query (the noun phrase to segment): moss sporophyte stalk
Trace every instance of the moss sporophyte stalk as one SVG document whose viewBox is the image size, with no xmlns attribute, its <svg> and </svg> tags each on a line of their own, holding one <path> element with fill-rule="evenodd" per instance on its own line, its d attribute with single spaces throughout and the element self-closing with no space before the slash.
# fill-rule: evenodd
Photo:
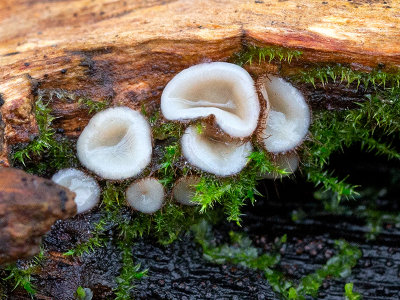
<svg viewBox="0 0 400 300">
<path fill-rule="evenodd" d="M 123 107 L 107 109 L 107 102 L 78 97 L 71 92 L 55 91 L 49 96 L 48 91 L 39 91 L 35 104 L 35 112 L 40 134 L 29 144 L 18 148 L 12 155 L 15 164 L 33 173 L 40 175 L 54 173 L 60 169 L 85 166 L 97 175 L 106 179 L 101 182 L 100 208 L 101 218 L 93 227 L 91 238 L 69 250 L 64 255 L 85 255 L 110 242 L 107 232 L 111 228 L 115 230 L 120 242 L 118 246 L 122 254 L 123 266 L 115 293 L 121 300 L 129 294 L 134 280 L 146 275 L 134 261 L 130 246 L 136 239 L 145 235 L 153 235 L 161 244 L 168 244 L 174 241 L 193 224 L 205 217 L 213 219 L 216 211 L 222 210 L 228 220 L 241 224 L 242 206 L 256 201 L 256 197 L 261 195 L 257 189 L 257 182 L 267 174 L 278 179 L 294 171 L 280 163 L 278 153 L 271 153 L 255 136 L 264 129 L 257 121 L 259 114 L 268 108 L 253 100 L 254 106 L 244 111 L 236 111 L 234 103 L 213 101 L 213 97 L 206 101 L 199 101 L 198 86 L 188 71 L 170 84 L 163 99 L 178 108 L 162 114 L 167 120 L 163 119 L 158 112 L 148 115 L 144 108 L 139 112 Z M 332 194 L 337 204 L 340 200 L 354 198 L 362 188 L 346 182 L 347 178 L 340 178 L 328 166 L 331 155 L 355 144 L 360 145 L 363 150 L 386 156 L 390 159 L 400 159 L 398 149 L 390 143 L 399 138 L 400 126 L 400 90 L 398 73 L 386 73 L 381 70 L 364 73 L 339 65 L 306 69 L 301 74 L 289 79 L 313 84 L 339 80 L 351 84 L 357 83 L 357 87 L 373 87 L 372 92 L 364 96 L 357 109 L 337 111 L 314 111 L 307 138 L 301 131 L 300 138 L 290 148 L 279 151 L 279 155 L 295 155 L 301 173 L 318 188 Z M 288 299 L 296 299 L 315 295 L 324 278 L 349 272 L 359 258 L 359 250 L 344 241 L 337 241 L 338 254 L 334 261 L 330 260 L 313 274 L 302 279 L 298 285 L 286 280 L 283 275 L 273 268 L 279 261 L 279 255 L 262 255 L 250 245 L 247 239 L 231 233 L 239 247 L 233 248 L 229 245 L 220 246 L 210 245 L 205 238 L 196 237 L 206 254 L 215 261 L 227 261 L 263 270 L 267 279 L 274 289 Z M 107 161 L 107 165 L 97 165 L 98 161 L 85 160 L 85 146 L 93 143 L 89 140 L 99 132 L 90 132 L 90 124 L 79 142 L 80 164 L 75 156 L 74 143 L 61 135 L 53 128 L 54 118 L 49 104 L 54 94 L 59 100 L 67 97 L 76 101 L 91 113 L 100 112 L 92 120 L 107 115 L 114 110 L 122 110 L 125 117 L 116 122 L 103 139 L 95 138 L 98 155 Z M 134 212 L 128 207 L 127 188 L 139 182 L 129 178 L 139 175 L 143 177 L 154 178 L 167 195 L 160 206 L 149 214 Z M 267 48 L 249 47 L 237 55 L 237 64 L 250 64 L 264 61 L 289 64 L 302 55 L 301 51 L 275 47 Z M 190 187 L 191 199 L 185 204 L 174 198 L 173 187 L 187 176 L 194 176 L 199 179 Z M 120 160 L 112 155 L 118 147 L 118 155 L 127 155 L 145 143 L 147 148 L 139 151 L 142 156 L 142 164 L 136 165 L 119 164 Z M 226 66 L 220 62 L 222 68 L 227 67 L 237 75 L 225 79 L 227 88 L 239 77 L 244 76 L 251 86 L 255 86 L 252 78 L 244 74 L 238 66 Z M 30 290 L 30 272 L 22 274 L 13 269 L 11 279 Z M 266 126 L 282 125 L 290 113 L 272 106 L 268 112 L 275 111 L 285 115 L 276 117 L 273 123 L 264 122 Z M 129 122 L 133 120 L 142 122 L 143 143 L 138 143 Z M 212 168 L 206 169 L 203 163 L 205 159 L 197 150 L 190 147 L 195 144 L 215 159 Z M 221 153 L 226 159 L 241 163 L 234 169 L 220 171 L 222 167 L 218 160 Z M 168 91 L 172 91 L 181 79 L 189 88 L 177 98 L 169 97 Z M 249 121 L 247 127 L 225 121 L 239 116 Z M 200 119 L 210 114 L 209 109 L 220 112 L 213 121 Z M 257 100 L 256 92 L 244 85 L 241 91 Z M 173 114 L 178 110 L 185 114 L 185 122 Z M 124 172 L 111 170 L 112 162 L 121 167 Z M 346 290 L 346 296 L 351 298 L 352 290 L 349 285 Z M 214 96 L 222 94 L 229 97 L 216 88 Z M 191 109 L 195 106 L 200 115 L 195 115 Z M 212 152 L 217 145 L 220 153 Z M 375 224 L 381 225 L 379 215 Z M 202 66 L 193 71 L 200 73 Z"/>
</svg>

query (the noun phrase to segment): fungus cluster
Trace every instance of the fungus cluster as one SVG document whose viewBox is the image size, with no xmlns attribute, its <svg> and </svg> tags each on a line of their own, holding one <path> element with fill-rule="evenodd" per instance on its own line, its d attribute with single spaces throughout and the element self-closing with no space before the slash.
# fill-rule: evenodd
<svg viewBox="0 0 400 300">
<path fill-rule="evenodd" d="M 205 130 L 200 132 L 192 124 L 187 127 L 181 141 L 182 152 L 187 161 L 193 166 L 203 171 L 219 176 L 229 176 L 239 173 L 246 165 L 250 154 L 253 148 L 250 142 L 253 136 L 266 151 L 276 156 L 276 165 L 281 165 L 289 172 L 297 168 L 294 157 L 286 155 L 284 160 L 278 155 L 292 151 L 301 143 L 307 134 L 310 121 L 310 111 L 303 95 L 294 87 L 283 79 L 273 76 L 262 77 L 257 83 L 257 87 L 251 77 L 244 69 L 232 64 L 220 62 L 197 65 L 184 70 L 176 75 L 167 85 L 163 92 L 161 99 L 161 111 L 166 119 L 188 123 L 194 120 L 203 120 Z M 257 94 L 257 88 L 262 97 L 260 104 Z M 210 124 L 215 128 L 210 128 L 209 117 L 215 122 Z"/>
<path fill-rule="evenodd" d="M 180 142 L 182 153 L 188 163 L 197 169 L 219 176 L 231 176 L 240 172 L 246 165 L 254 143 L 259 144 L 268 152 L 274 154 L 276 165 L 290 174 L 296 170 L 299 160 L 294 150 L 306 136 L 310 122 L 310 111 L 301 93 L 290 84 L 282 79 L 273 76 L 263 77 L 255 84 L 248 72 L 239 66 L 222 62 L 200 64 L 181 71 L 166 86 L 161 97 L 161 111 L 165 119 L 185 124 L 186 128 Z M 99 177 L 114 180 L 122 180 L 139 176 L 150 163 L 152 158 L 152 138 L 150 124 L 141 113 L 126 107 L 113 107 L 98 113 L 92 118 L 79 137 L 77 144 L 77 154 L 82 165 Z M 146 177 L 132 182 L 126 191 L 127 202 L 135 210 L 150 214 L 160 210 L 165 201 L 166 193 L 163 185 L 155 177 Z M 95 206 L 99 198 L 100 188 L 93 178 L 76 169 L 65 169 L 52 176 L 54 181 L 69 188 L 77 194 L 76 200 L 79 212 L 84 212 Z M 195 186 L 201 181 L 199 176 L 185 176 L 176 181 L 171 194 L 179 204 L 194 205 L 193 198 L 196 192 Z M 277 178 L 279 174 L 259 174 L 265 178 Z M 201 123 L 201 131 L 194 124 Z"/>
<path fill-rule="evenodd" d="M 176 75 L 167 85 L 163 92 L 161 99 L 161 111 L 166 119 L 185 122 L 212 117 L 214 121 L 214 128 L 210 128 L 209 122 L 203 122 L 206 129 L 200 133 L 192 125 L 187 128 L 181 141 L 182 153 L 190 164 L 204 171 L 220 176 L 229 176 L 240 172 L 245 166 L 252 149 L 251 142 L 245 142 L 253 133 L 257 127 L 260 110 L 260 106 L 254 82 L 248 72 L 237 65 L 221 62 L 215 62 L 196 65 L 184 70 Z"/>
</svg>

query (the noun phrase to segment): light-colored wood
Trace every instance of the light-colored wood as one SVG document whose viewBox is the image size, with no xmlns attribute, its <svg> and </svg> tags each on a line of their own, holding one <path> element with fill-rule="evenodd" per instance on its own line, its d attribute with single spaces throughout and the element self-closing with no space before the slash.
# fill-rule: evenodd
<svg viewBox="0 0 400 300">
<path fill-rule="evenodd" d="M 25 0 L 3 0 L 0 4 L 0 92 L 4 102 L 17 101 L 26 104 L 33 99 L 26 94 L 26 84 L 18 84 L 19 80 L 29 81 L 32 88 L 61 88 L 97 99 L 111 98 L 113 104 L 119 103 L 135 107 L 158 100 L 164 86 L 176 72 L 191 65 L 206 61 L 226 60 L 248 43 L 263 45 L 277 45 L 292 48 L 301 49 L 304 53 L 301 58 L 301 63 L 322 62 L 335 62 L 374 67 L 380 63 L 389 66 L 400 66 L 400 1 L 348 0 L 307 1 L 301 0 L 261 0 L 178 0 L 174 1 L 146 0 L 126 1 L 104 0 L 47 1 Z M 37 130 L 31 109 L 19 118 L 26 123 L 9 138 L 6 123 L 6 133 L 2 151 L 5 156 L 7 142 L 11 143 L 29 140 L 29 135 Z M 58 120 L 68 135 L 78 135 L 78 129 L 87 123 L 87 116 Z M 61 117 L 65 114 L 78 115 L 78 106 L 66 107 L 59 103 L 53 103 L 55 110 Z M 10 119 L 9 110 L 13 103 L 5 103 L 1 110 L 5 122 Z"/>
</svg>

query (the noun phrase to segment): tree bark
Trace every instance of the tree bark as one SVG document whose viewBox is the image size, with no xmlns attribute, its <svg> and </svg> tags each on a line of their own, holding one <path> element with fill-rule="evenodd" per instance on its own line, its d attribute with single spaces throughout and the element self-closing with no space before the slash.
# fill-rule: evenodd
<svg viewBox="0 0 400 300">
<path fill-rule="evenodd" d="M 38 253 L 43 235 L 48 232 L 55 221 L 61 219 L 65 219 L 76 215 L 76 205 L 74 201 L 75 194 L 67 189 L 54 183 L 50 180 L 31 175 L 19 170 L 11 168 L 0 168 L 0 265 L 22 258 L 30 257 Z"/>
</svg>

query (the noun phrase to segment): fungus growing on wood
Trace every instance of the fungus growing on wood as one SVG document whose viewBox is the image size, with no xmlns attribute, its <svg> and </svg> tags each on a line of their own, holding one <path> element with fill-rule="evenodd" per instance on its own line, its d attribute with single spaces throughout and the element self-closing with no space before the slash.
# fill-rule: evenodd
<svg viewBox="0 0 400 300">
<path fill-rule="evenodd" d="M 263 96 L 269 103 L 269 111 L 266 128 L 259 133 L 263 145 L 267 151 L 274 153 L 283 153 L 292 150 L 301 144 L 307 134 L 311 119 L 310 111 L 304 97 L 299 90 L 286 81 L 281 78 L 269 75 L 259 80 L 258 85 Z"/>
<path fill-rule="evenodd" d="M 262 178 L 271 179 L 276 179 L 288 176 L 296 171 L 299 165 L 299 158 L 297 154 L 293 153 L 289 153 L 282 155 L 278 155 L 274 160 L 275 165 L 280 169 L 286 171 L 286 174 L 282 175 L 274 172 L 272 173 L 266 173 L 261 175 Z"/>
<path fill-rule="evenodd" d="M 77 206 L 77 213 L 82 213 L 88 211 L 97 205 L 100 195 L 100 188 L 98 184 L 92 177 L 77 169 L 70 168 L 60 170 L 52 176 L 52 180 L 56 183 L 67 188 L 76 194 L 76 196 L 74 200 Z"/>
<path fill-rule="evenodd" d="M 186 176 L 177 180 L 174 185 L 173 192 L 173 196 L 176 201 L 184 205 L 195 205 L 198 203 L 190 201 L 193 199 L 193 198 L 196 192 L 196 185 L 200 182 L 201 178 L 197 176 Z"/>
<path fill-rule="evenodd" d="M 107 109 L 96 114 L 90 121 L 83 131 L 78 140 L 77 145 L 77 154 L 80 161 L 84 166 L 102 178 L 118 180 L 124 179 L 138 175 L 151 161 L 152 149 L 151 129 L 147 120 L 138 112 L 126 107 L 116 107 Z"/>
<path fill-rule="evenodd" d="M 256 129 L 260 111 L 260 106 L 254 82 L 246 70 L 236 65 L 223 62 L 216 62 L 212 63 L 205 63 L 193 66 L 180 72 L 168 83 L 163 92 L 161 98 L 161 110 L 165 118 L 169 120 L 179 120 L 183 121 L 188 120 L 207 117 L 213 115 L 216 123 L 221 130 L 230 136 L 236 138 L 244 138 L 250 136 Z"/>
<path fill-rule="evenodd" d="M 195 126 L 189 126 L 182 137 L 181 142 L 182 153 L 189 163 L 201 170 L 220 176 L 228 176 L 233 175 L 241 171 L 246 165 L 248 161 L 248 157 L 252 150 L 252 146 L 250 142 L 242 143 L 235 142 L 214 138 L 202 133 L 197 132 Z"/>
<path fill-rule="evenodd" d="M 148 214 L 152 214 L 158 210 L 163 206 L 165 195 L 165 191 L 163 186 L 156 178 L 148 177 L 134 182 L 126 189 L 126 198 L 129 205 L 134 209 L 140 212 Z"/>
</svg>

